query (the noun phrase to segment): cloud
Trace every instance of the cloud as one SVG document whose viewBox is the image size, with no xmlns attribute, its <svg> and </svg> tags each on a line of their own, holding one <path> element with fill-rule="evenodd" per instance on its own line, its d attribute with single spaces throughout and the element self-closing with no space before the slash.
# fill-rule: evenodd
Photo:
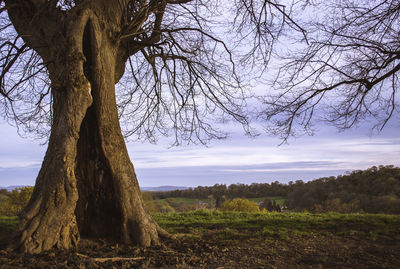
<svg viewBox="0 0 400 269">
<path fill-rule="evenodd" d="M 137 151 L 137 147 L 130 145 L 129 149 L 132 154 L 135 166 L 143 168 L 166 167 L 228 165 L 256 165 L 276 163 L 281 163 L 314 162 L 316 165 L 318 162 L 355 163 L 366 161 L 369 163 L 374 160 L 384 163 L 392 163 L 398 166 L 400 158 L 400 141 L 397 139 L 373 138 L 356 139 L 344 137 L 345 139 L 319 139 L 308 138 L 290 145 L 276 146 L 273 141 L 267 138 L 243 141 L 244 140 L 232 141 L 227 140 L 222 143 L 216 143 L 207 148 L 194 146 L 188 147 L 183 151 L 176 151 L 162 148 L 162 146 L 147 150 L 141 149 Z"/>
<path fill-rule="evenodd" d="M 291 162 L 271 163 L 259 165 L 235 166 L 226 167 L 222 168 L 221 167 L 222 171 L 247 173 L 248 172 L 280 172 L 297 171 L 301 170 L 304 171 L 337 170 L 338 168 L 342 168 L 345 163 L 341 162 L 321 161 L 310 161 L 308 162 Z"/>
<path fill-rule="evenodd" d="M 141 186 L 179 185 L 183 186 L 212 185 L 216 183 L 247 183 L 273 181 L 278 180 L 284 182 L 297 179 L 308 180 L 325 176 L 338 175 L 350 170 L 367 168 L 376 165 L 385 165 L 392 164 L 400 167 L 400 141 L 398 137 L 399 129 L 398 126 L 374 136 L 360 135 L 361 130 L 356 130 L 343 133 L 337 133 L 328 128 L 324 128 L 321 133 L 311 137 L 306 136 L 290 140 L 288 145 L 278 146 L 280 139 L 263 136 L 252 139 L 234 133 L 230 139 L 212 142 L 208 147 L 192 145 L 175 148 L 168 148 L 168 143 L 162 140 L 156 145 L 136 142 L 127 144 L 129 152 L 140 182 Z M 3 141 L 0 145 L 0 186 L 33 184 L 39 170 L 46 148 L 38 145 L 38 142 L 34 142 L 17 137 L 14 130 L 10 127 L 1 126 L 0 133 Z"/>
<path fill-rule="evenodd" d="M 1 165 L 0 166 L 0 170 L 11 169 L 18 169 L 29 168 L 27 169 L 34 168 L 40 168 L 41 164 L 41 162 L 37 162 L 29 161 L 25 162 L 17 161 L 4 161 L 6 162 L 0 161 Z"/>
<path fill-rule="evenodd" d="M 335 168 L 337 164 L 333 163 L 318 164 L 319 168 L 314 167 L 312 163 L 296 163 L 292 164 L 288 163 L 276 163 L 276 164 L 245 166 L 225 166 L 179 167 L 157 168 L 137 168 L 136 171 L 141 186 L 157 186 L 161 184 L 193 186 L 203 185 L 226 184 L 240 183 L 249 184 L 257 182 L 271 182 L 275 181 L 286 182 L 298 180 L 305 180 L 305 181 L 322 177 L 339 175 L 344 173 L 347 169 L 341 169 Z M 329 167 L 329 169 L 324 168 Z"/>
<path fill-rule="evenodd" d="M 400 139 L 393 137 L 377 136 L 379 137 L 355 136 L 351 133 L 334 136 L 305 137 L 291 141 L 289 145 L 277 146 L 276 140 L 265 137 L 254 139 L 236 139 L 220 141 L 211 144 L 208 148 L 202 147 L 188 147 L 183 150 L 172 150 L 164 149 L 160 146 L 155 146 L 154 156 L 152 151 L 137 151 L 133 160 L 141 186 L 156 186 L 162 184 L 169 184 L 193 186 L 202 185 L 213 185 L 217 183 L 229 184 L 239 182 L 245 183 L 260 182 L 266 182 L 278 180 L 284 182 L 301 179 L 305 181 L 326 176 L 336 176 L 352 170 L 365 169 L 375 165 L 400 165 Z"/>
</svg>

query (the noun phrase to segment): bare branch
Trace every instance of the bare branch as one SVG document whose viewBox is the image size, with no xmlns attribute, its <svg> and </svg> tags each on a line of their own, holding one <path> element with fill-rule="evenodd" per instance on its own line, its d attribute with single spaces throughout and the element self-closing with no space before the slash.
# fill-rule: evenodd
<svg viewBox="0 0 400 269">
<path fill-rule="evenodd" d="M 1 95 L 11 99 L 2 103 L 5 108 L 4 116 L 24 124 L 29 130 L 31 121 L 43 122 L 39 117 L 51 118 L 51 94 L 47 72 L 50 63 L 54 64 L 54 53 L 46 55 L 55 40 L 62 40 L 63 24 L 72 14 L 78 15 L 88 9 L 94 9 L 93 16 L 99 16 L 105 27 L 103 37 L 111 40 L 120 47 L 115 54 L 116 70 L 115 80 L 119 81 L 117 93 L 121 118 L 127 136 L 134 134 L 140 138 L 155 141 L 157 133 L 175 137 L 173 144 L 180 144 L 184 142 L 205 143 L 211 138 L 219 139 L 228 136 L 221 125 L 231 120 L 241 125 L 248 135 L 255 134 L 250 125 L 253 108 L 248 105 L 255 100 L 248 86 L 253 79 L 262 73 L 271 56 L 272 48 L 278 37 L 290 28 L 305 35 L 303 28 L 293 19 L 291 6 L 284 6 L 278 1 L 253 1 L 243 0 L 231 2 L 204 0 L 142 0 L 96 1 L 72 0 L 41 0 L 19 1 L 3 0 L 0 6 L 4 19 L 0 29 L 3 29 L 0 42 L 3 46 L 0 57 L 1 67 Z M 10 25 L 10 18 L 20 38 L 13 48 L 13 38 L 17 36 Z M 20 79 L 15 79 L 15 74 L 23 74 Z M 102 12 L 104 6 L 110 9 Z M 5 3 L 10 6 L 5 10 Z"/>
<path fill-rule="evenodd" d="M 302 49 L 295 48 L 290 55 L 280 57 L 284 63 L 278 71 L 273 81 L 273 85 L 279 93 L 264 100 L 267 106 L 262 114 L 265 119 L 273 121 L 269 127 L 271 131 L 281 135 L 284 140 L 298 131 L 302 128 L 307 132 L 311 131 L 312 122 L 320 120 L 326 121 L 341 129 L 350 128 L 366 119 L 375 120 L 374 128 L 382 129 L 386 124 L 398 111 L 399 104 L 396 93 L 399 89 L 398 81 L 400 66 L 400 2 L 396 1 L 378 0 L 380 1 L 358 1 L 324 2 L 314 7 L 317 10 L 328 7 L 322 22 L 312 18 L 308 25 L 309 40 L 310 44 Z M 304 117 L 309 120 L 303 121 Z"/>
</svg>

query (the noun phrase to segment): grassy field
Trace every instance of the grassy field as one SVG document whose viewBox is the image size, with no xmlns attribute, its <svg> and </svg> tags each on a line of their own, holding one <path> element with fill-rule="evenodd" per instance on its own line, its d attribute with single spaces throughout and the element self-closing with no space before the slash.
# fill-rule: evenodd
<svg viewBox="0 0 400 269">
<path fill-rule="evenodd" d="M 377 238 L 379 236 L 393 236 L 400 241 L 400 215 L 368 214 L 350 214 L 328 213 L 321 214 L 301 213 L 255 213 L 233 212 L 225 212 L 205 210 L 198 210 L 198 211 L 175 213 L 158 213 L 152 214 L 157 223 L 171 234 L 182 234 L 191 237 L 199 237 L 203 234 L 213 230 L 228 231 L 228 233 L 223 233 L 222 236 L 226 235 L 228 240 L 234 235 L 238 240 L 242 237 L 270 237 L 274 238 L 287 239 L 293 236 L 309 235 L 321 233 L 332 233 L 338 235 L 356 235 L 371 239 Z M 0 247 L 4 247 L 9 237 L 18 222 L 17 217 L 0 217 Z M 231 236 L 227 235 L 231 232 Z"/>
<path fill-rule="evenodd" d="M 171 202 L 174 203 L 190 205 L 194 205 L 200 203 L 198 202 L 209 203 L 210 201 L 210 200 L 206 198 L 202 199 L 191 198 L 175 197 L 170 197 L 172 198 L 161 199 L 157 199 L 153 201 L 156 203 L 162 203 L 166 202 L 171 203 Z"/>
<path fill-rule="evenodd" d="M 272 201 L 275 201 L 277 205 L 283 205 L 286 199 L 284 197 L 280 196 L 269 196 L 271 197 L 267 197 Z M 247 198 L 248 200 L 258 203 L 258 202 L 262 202 L 264 201 L 266 197 L 260 197 L 256 198 Z"/>
<path fill-rule="evenodd" d="M 9 266 L 4 268 L 201 268 L 347 268 L 397 268 L 400 263 L 400 215 L 366 214 L 339 214 L 335 213 L 321 214 L 299 213 L 254 213 L 224 212 L 205 210 L 175 213 L 159 213 L 153 214 L 154 219 L 171 234 L 175 235 L 176 239 L 166 239 L 163 245 L 146 248 L 139 248 L 129 245 L 124 246 L 95 239 L 89 242 L 83 238 L 78 249 L 72 252 L 52 251 L 35 257 L 4 251 L 0 251 L 0 263 Z M 0 249 L 4 248 L 18 222 L 17 217 L 0 217 Z M 94 259 L 105 257 L 108 262 L 99 262 Z M 112 261 L 110 257 L 117 257 L 117 261 Z"/>
<path fill-rule="evenodd" d="M 202 210 L 197 211 L 177 213 L 159 214 L 154 214 L 154 217 L 159 224 L 170 233 L 186 233 L 190 236 L 196 236 L 211 230 L 228 230 L 238 238 L 242 237 L 277 237 L 282 239 L 289 238 L 293 235 L 309 235 L 321 233 L 332 233 L 342 235 L 357 235 L 373 239 L 381 235 L 389 236 L 394 234 L 400 241 L 400 215 L 368 214 L 341 214 L 335 213 L 321 214 L 299 213 L 253 213 L 225 212 Z"/>
<path fill-rule="evenodd" d="M 6 245 L 8 241 L 10 236 L 18 223 L 18 218 L 16 217 L 12 217 L 0 216 L 0 249 L 3 249 Z"/>
<path fill-rule="evenodd" d="M 201 199 L 195 198 L 172 197 L 164 199 L 156 199 L 151 201 L 154 205 L 155 209 L 149 211 L 154 212 L 159 212 L 163 213 L 172 212 L 183 212 L 197 210 L 203 208 L 212 209 L 210 208 L 215 208 L 215 202 L 217 201 L 207 198 L 203 198 Z M 271 201 L 275 201 L 276 205 L 284 205 L 285 197 L 275 196 L 272 197 L 268 197 Z M 266 197 L 260 197 L 256 198 L 246 198 L 253 202 L 260 203 L 264 201 Z"/>
</svg>

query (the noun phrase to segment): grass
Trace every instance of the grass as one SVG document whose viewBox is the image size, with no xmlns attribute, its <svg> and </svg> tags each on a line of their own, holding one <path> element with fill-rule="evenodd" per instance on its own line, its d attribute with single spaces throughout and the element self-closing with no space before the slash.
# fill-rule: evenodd
<svg viewBox="0 0 400 269">
<path fill-rule="evenodd" d="M 191 212 L 160 214 L 154 214 L 155 220 L 165 229 L 171 233 L 178 233 L 199 234 L 214 230 L 218 230 L 225 231 L 225 234 L 233 234 L 237 235 L 241 234 L 245 237 L 253 236 L 262 236 L 266 237 L 273 236 L 283 240 L 287 240 L 292 237 L 298 237 L 305 236 L 317 233 L 331 233 L 344 236 L 349 235 L 356 235 L 371 239 L 375 239 L 379 236 L 383 235 L 388 236 L 397 236 L 400 240 L 400 215 L 368 214 L 350 214 L 328 213 L 322 214 L 300 213 L 253 213 L 225 212 L 200 210 Z"/>
<path fill-rule="evenodd" d="M 235 240 L 261 238 L 265 240 L 273 239 L 286 241 L 293 240 L 306 236 L 315 236 L 325 234 L 333 234 L 341 236 L 355 236 L 374 241 L 381 236 L 389 236 L 400 241 L 400 215 L 370 214 L 350 214 L 328 213 L 321 214 L 301 213 L 259 213 L 225 212 L 205 210 L 177 213 L 159 213 L 153 214 L 154 219 L 165 229 L 172 234 L 186 234 L 187 238 L 197 239 L 210 234 L 210 240 Z M 18 223 L 18 217 L 0 217 L 0 249 L 5 247 L 10 236 Z"/>
<path fill-rule="evenodd" d="M 6 246 L 11 235 L 18 223 L 18 217 L 14 216 L 12 217 L 0 216 L 0 249 L 2 249 Z"/>
<path fill-rule="evenodd" d="M 258 203 L 258 202 L 262 202 L 267 198 L 268 198 L 272 201 L 275 201 L 277 205 L 283 205 L 286 199 L 284 197 L 280 196 L 270 196 L 266 197 L 251 198 L 247 198 L 248 200 Z"/>
</svg>

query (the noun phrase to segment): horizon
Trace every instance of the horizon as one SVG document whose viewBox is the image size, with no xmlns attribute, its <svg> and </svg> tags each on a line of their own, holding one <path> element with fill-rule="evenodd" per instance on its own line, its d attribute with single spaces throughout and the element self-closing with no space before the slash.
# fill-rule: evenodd
<svg viewBox="0 0 400 269">
<path fill-rule="evenodd" d="M 216 185 L 225 185 L 228 187 L 231 185 L 237 185 L 242 184 L 246 185 L 259 184 L 270 184 L 276 182 L 283 185 L 287 185 L 291 182 L 294 183 L 298 180 L 290 180 L 286 182 L 282 182 L 278 180 L 274 180 L 276 181 L 264 182 L 253 182 L 244 184 L 244 183 L 239 182 L 226 184 L 224 183 L 216 183 L 212 185 L 205 185 L 189 186 L 179 185 L 181 186 L 174 185 L 170 185 L 148 186 L 138 186 L 142 189 L 156 189 L 158 188 L 163 189 L 171 188 L 171 192 L 172 191 L 175 190 L 194 188 L 201 187 L 212 187 Z M 360 171 L 360 170 L 364 171 L 373 167 L 378 167 L 384 166 L 382 167 L 392 166 L 395 168 L 400 168 L 399 166 L 392 165 L 388 164 L 389 165 L 382 165 L 372 166 L 365 169 L 355 169 L 350 171 L 346 171 L 342 174 L 337 175 L 333 177 L 337 178 L 342 176 L 346 176 L 346 175 L 356 171 Z M 0 189 L 7 189 L 11 188 L 13 189 L 21 187 L 32 187 L 35 185 L 12 185 L 4 186 L 0 185 Z M 332 177 L 333 176 L 323 176 L 321 177 L 308 180 L 297 179 L 304 182 L 308 182 L 328 177 Z M 170 190 L 161 190 L 164 191 L 170 191 Z"/>
<path fill-rule="evenodd" d="M 373 166 L 386 165 L 400 166 L 400 139 L 398 135 L 400 128 L 395 116 L 385 129 L 379 133 L 374 133 L 366 126 L 362 126 L 342 132 L 338 132 L 333 127 L 321 126 L 319 131 L 313 136 L 305 136 L 289 139 L 288 144 L 278 146 L 280 142 L 279 138 L 263 135 L 253 138 L 246 137 L 234 129 L 229 139 L 212 141 L 207 147 L 197 145 L 183 146 L 170 148 L 167 139 L 161 138 L 158 144 L 154 144 L 138 142 L 128 142 L 127 147 L 139 181 L 139 185 L 143 187 L 176 186 L 194 187 L 199 186 L 212 186 L 216 184 L 236 184 L 269 183 L 276 181 L 283 183 L 291 181 L 301 180 L 305 182 L 323 177 L 336 176 L 355 170 L 363 170 Z M 20 138 L 17 134 L 15 128 L 0 122 L 0 135 L 6 143 L 0 143 L 0 186 L 25 185 L 34 185 L 46 148 L 39 145 L 40 141 Z"/>
</svg>

